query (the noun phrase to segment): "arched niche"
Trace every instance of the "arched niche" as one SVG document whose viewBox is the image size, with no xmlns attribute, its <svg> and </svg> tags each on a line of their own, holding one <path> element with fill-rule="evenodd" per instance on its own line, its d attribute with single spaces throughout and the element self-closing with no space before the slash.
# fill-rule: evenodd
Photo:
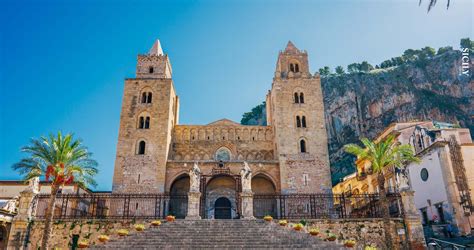
<svg viewBox="0 0 474 250">
<path fill-rule="evenodd" d="M 207 218 L 214 218 L 215 212 L 215 205 L 216 201 L 220 198 L 225 198 L 229 200 L 231 204 L 231 218 L 237 218 L 237 205 L 236 200 L 237 196 L 236 187 L 236 182 L 234 178 L 230 176 L 224 175 L 220 175 L 215 177 L 208 181 L 206 188 L 206 203 L 205 205 L 206 209 L 205 213 Z"/>
<path fill-rule="evenodd" d="M 187 211 L 187 195 L 189 191 L 190 185 L 190 179 L 187 174 L 183 174 L 175 179 L 171 185 L 170 191 L 169 213 L 177 218 L 185 218 Z"/>
</svg>

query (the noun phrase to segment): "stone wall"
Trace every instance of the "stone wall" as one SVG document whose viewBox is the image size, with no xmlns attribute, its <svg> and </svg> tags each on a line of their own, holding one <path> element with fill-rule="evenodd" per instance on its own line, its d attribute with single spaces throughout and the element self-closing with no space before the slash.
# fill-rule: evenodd
<svg viewBox="0 0 474 250">
<path fill-rule="evenodd" d="M 146 228 L 150 227 L 151 220 L 147 221 L 136 221 L 128 220 L 118 221 L 107 220 L 109 221 L 78 220 L 76 221 L 55 221 L 53 225 L 53 233 L 51 239 L 51 248 L 69 249 L 72 245 L 72 240 L 74 235 L 79 235 L 79 241 L 84 240 L 89 241 L 90 245 L 101 244 L 98 239 L 98 235 L 108 235 L 111 240 L 119 237 L 117 234 L 117 230 L 121 229 L 125 229 L 129 230 L 130 234 L 135 233 L 134 224 L 144 224 Z M 44 221 L 35 221 L 32 225 L 29 239 L 30 249 L 36 249 L 40 246 L 44 227 Z"/>
<path fill-rule="evenodd" d="M 319 229 L 320 233 L 317 237 L 325 238 L 329 232 L 337 235 L 337 241 L 342 243 L 346 240 L 355 240 L 357 243 L 355 249 L 368 245 L 375 246 L 379 249 L 389 249 L 385 244 L 385 233 L 384 225 L 385 221 L 382 219 L 319 219 L 315 220 L 306 220 L 306 229 L 308 230 L 314 228 Z M 390 249 L 401 249 L 407 245 L 404 234 L 398 235 L 398 230 L 404 229 L 403 223 L 402 219 L 393 219 L 389 222 L 392 229 L 389 233 L 394 244 Z M 301 222 L 298 220 L 289 220 L 288 223 L 296 223 Z"/>
<path fill-rule="evenodd" d="M 53 226 L 53 232 L 51 240 L 51 247 L 57 247 L 63 249 L 71 248 L 72 240 L 74 235 L 79 235 L 79 240 L 88 240 L 91 245 L 102 244 L 98 240 L 98 236 L 102 234 L 109 236 L 111 240 L 119 237 L 116 232 L 120 229 L 127 229 L 131 234 L 135 233 L 133 225 L 138 223 L 144 224 L 146 228 L 150 227 L 150 220 L 146 221 L 104 221 L 81 220 L 77 221 L 56 221 Z M 312 228 L 316 228 L 320 230 L 320 235 L 317 237 L 323 237 L 329 232 L 336 234 L 339 242 L 344 242 L 344 240 L 352 239 L 356 241 L 358 246 L 362 246 L 369 245 L 376 246 L 380 249 L 388 249 L 384 244 L 385 231 L 384 228 L 384 221 L 381 219 L 355 219 L 333 220 L 307 220 L 307 229 Z M 42 231 L 45 223 L 37 221 L 32 224 L 29 241 L 30 243 L 30 249 L 37 249 L 41 241 Z M 397 229 L 404 228 L 401 220 L 391 220 L 393 231 L 390 233 L 399 248 L 395 246 L 391 249 L 397 249 L 402 248 L 404 241 L 404 237 L 400 238 L 397 234 Z M 288 221 L 291 223 L 298 223 L 299 221 Z"/>
</svg>

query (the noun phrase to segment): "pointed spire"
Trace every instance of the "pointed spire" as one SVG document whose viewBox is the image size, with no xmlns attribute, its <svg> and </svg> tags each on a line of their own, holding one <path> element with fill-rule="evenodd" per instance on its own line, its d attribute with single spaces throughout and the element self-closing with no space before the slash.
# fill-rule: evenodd
<svg viewBox="0 0 474 250">
<path fill-rule="evenodd" d="M 158 38 L 153 45 L 149 52 L 149 55 L 163 55 L 163 51 L 159 40 Z"/>
<path fill-rule="evenodd" d="M 285 49 L 285 52 L 299 52 L 299 51 L 294 44 L 290 41 L 289 40 Z"/>
</svg>

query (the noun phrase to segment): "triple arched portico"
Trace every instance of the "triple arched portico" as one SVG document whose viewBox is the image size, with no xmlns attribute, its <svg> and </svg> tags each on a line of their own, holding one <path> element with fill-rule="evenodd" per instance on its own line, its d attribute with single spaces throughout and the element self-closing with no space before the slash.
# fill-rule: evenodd
<svg viewBox="0 0 474 250">
<path fill-rule="evenodd" d="M 237 219 L 242 217 L 242 200 L 241 196 L 242 192 L 241 177 L 239 174 L 233 174 L 227 169 L 223 168 L 213 169 L 212 174 L 204 174 L 200 176 L 200 184 L 199 215 L 201 218 L 212 219 Z M 188 203 L 187 199 L 182 199 L 189 193 L 190 179 L 188 174 L 184 173 L 175 178 L 170 187 L 169 194 L 170 192 L 169 212 L 179 218 L 185 218 L 188 210 Z M 252 193 L 259 194 L 276 194 L 276 186 L 271 179 L 266 174 L 261 173 L 253 176 L 251 181 Z M 265 206 L 260 206 L 253 208 L 254 215 L 258 217 L 273 213 L 276 209 L 276 204 L 265 204 Z"/>
</svg>

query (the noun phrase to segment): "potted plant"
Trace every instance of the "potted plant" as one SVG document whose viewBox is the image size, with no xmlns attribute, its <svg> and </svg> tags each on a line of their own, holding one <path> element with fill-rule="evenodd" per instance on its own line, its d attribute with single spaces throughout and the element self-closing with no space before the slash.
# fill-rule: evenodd
<svg viewBox="0 0 474 250">
<path fill-rule="evenodd" d="M 160 226 L 161 225 L 161 221 L 159 220 L 155 220 L 151 222 L 151 225 L 154 226 Z"/>
<path fill-rule="evenodd" d="M 134 226 L 135 230 L 140 232 L 145 230 L 145 225 L 143 224 L 135 224 Z"/>
<path fill-rule="evenodd" d="M 309 232 L 312 236 L 316 236 L 320 233 L 319 229 L 318 229 L 312 228 L 314 229 L 310 229 Z"/>
<path fill-rule="evenodd" d="M 354 247 L 356 243 L 356 241 L 354 240 L 347 240 L 344 242 L 344 246 L 350 248 Z"/>
<path fill-rule="evenodd" d="M 119 229 L 117 232 L 118 235 L 121 236 L 127 236 L 129 233 L 130 232 L 126 229 Z"/>
<path fill-rule="evenodd" d="M 304 228 L 303 224 L 299 223 L 297 225 L 296 223 L 293 227 L 294 230 L 299 231 Z"/>
<path fill-rule="evenodd" d="M 81 248 L 85 248 L 89 247 L 89 241 L 87 240 L 82 240 L 78 242 L 78 247 Z"/>
<path fill-rule="evenodd" d="M 364 250 L 376 250 L 378 249 L 374 246 L 369 245 L 365 246 Z"/>
<path fill-rule="evenodd" d="M 168 222 L 172 222 L 175 221 L 175 216 L 169 215 L 167 217 L 166 215 L 166 219 Z"/>
<path fill-rule="evenodd" d="M 326 240 L 327 239 L 329 241 L 335 241 L 337 237 L 336 235 L 332 233 L 328 233 L 327 236 Z"/>
<path fill-rule="evenodd" d="M 285 220 L 279 220 L 279 222 L 278 222 L 280 226 L 285 226 L 289 223 Z"/>
<path fill-rule="evenodd" d="M 106 242 L 110 239 L 109 236 L 105 235 L 99 235 L 98 238 L 99 241 L 102 242 Z"/>
<path fill-rule="evenodd" d="M 263 219 L 268 222 L 272 221 L 273 220 L 272 216 L 268 215 L 266 215 Z"/>
</svg>

